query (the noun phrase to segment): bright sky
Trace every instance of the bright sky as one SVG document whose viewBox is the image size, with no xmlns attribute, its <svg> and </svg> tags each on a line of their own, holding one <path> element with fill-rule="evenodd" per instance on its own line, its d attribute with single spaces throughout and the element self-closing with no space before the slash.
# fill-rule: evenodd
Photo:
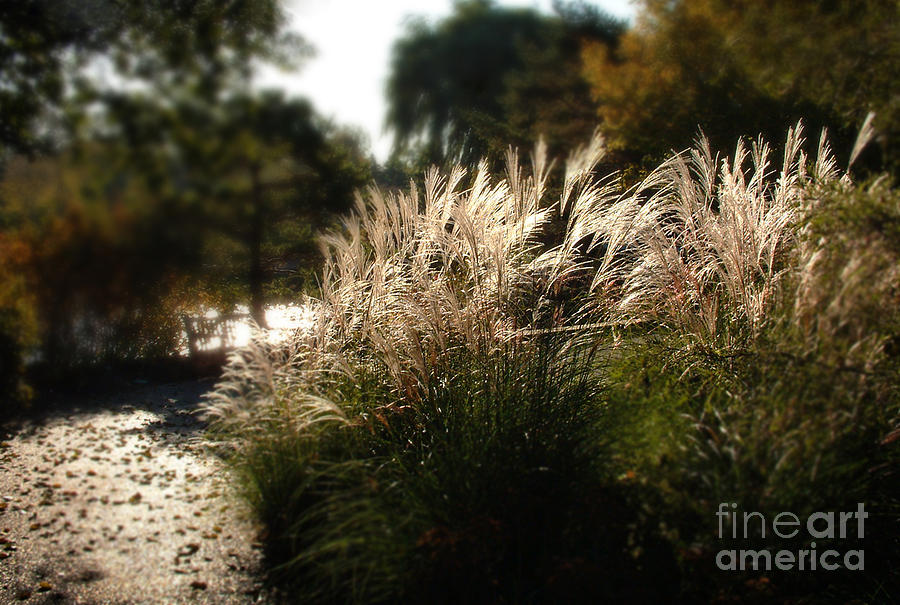
<svg viewBox="0 0 900 605">
<path fill-rule="evenodd" d="M 334 119 L 339 123 L 359 127 L 368 135 L 374 155 L 380 161 L 386 159 L 392 142 L 383 129 L 386 104 L 384 91 L 389 69 L 392 43 L 406 31 L 404 27 L 411 15 L 421 15 L 433 21 L 452 13 L 453 0 L 288 0 L 286 4 L 292 20 L 292 27 L 315 47 L 316 54 L 297 73 L 285 73 L 272 68 L 265 69 L 257 79 L 259 86 L 283 88 L 292 94 L 311 98 L 319 112 Z M 613 15 L 625 18 L 631 17 L 634 11 L 629 0 L 594 0 L 589 3 L 600 7 Z M 536 8 L 546 13 L 551 12 L 552 0 L 500 0 L 499 5 Z"/>
</svg>

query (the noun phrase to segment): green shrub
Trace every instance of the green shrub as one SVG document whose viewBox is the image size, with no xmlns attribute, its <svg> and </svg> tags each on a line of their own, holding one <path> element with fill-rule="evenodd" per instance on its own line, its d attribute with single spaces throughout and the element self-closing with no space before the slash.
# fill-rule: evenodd
<svg viewBox="0 0 900 605">
<path fill-rule="evenodd" d="M 804 597 L 815 603 L 838 603 L 859 595 L 897 594 L 900 580 L 895 563 L 900 560 L 900 543 L 896 529 L 900 513 L 900 491 L 896 476 L 900 467 L 900 441 L 896 438 L 900 402 L 896 390 L 896 372 L 889 366 L 865 372 L 833 366 L 817 357 L 779 352 L 791 343 L 769 341 L 758 348 L 719 356 L 690 345 L 677 335 L 660 336 L 622 347 L 625 351 L 610 363 L 600 438 L 605 441 L 612 472 L 629 475 L 655 494 L 655 517 L 662 519 L 672 544 L 681 555 L 681 589 L 686 600 L 708 602 L 725 593 L 740 601 L 761 598 L 758 581 L 764 577 L 765 603 Z M 716 511 L 722 503 L 737 503 L 740 511 L 758 511 L 771 521 L 780 511 L 790 511 L 802 518 L 816 511 L 853 511 L 861 501 L 870 515 L 861 547 L 866 551 L 866 572 L 721 572 L 715 565 L 715 555 L 722 548 L 757 548 L 798 550 L 809 547 L 808 541 L 763 539 L 757 534 L 751 542 L 723 540 L 717 535 Z M 842 551 L 854 547 L 839 539 L 836 547 Z M 818 540 L 819 553 L 828 548 L 827 541 Z"/>
</svg>

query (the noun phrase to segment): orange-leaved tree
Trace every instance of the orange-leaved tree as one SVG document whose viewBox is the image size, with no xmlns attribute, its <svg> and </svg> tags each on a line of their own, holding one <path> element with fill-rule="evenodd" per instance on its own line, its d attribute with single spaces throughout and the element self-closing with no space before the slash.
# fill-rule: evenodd
<svg viewBox="0 0 900 605">
<path fill-rule="evenodd" d="M 731 1 L 719 0 L 642 0 L 634 26 L 624 35 L 619 46 L 612 50 L 603 45 L 587 44 L 583 47 L 584 73 L 590 83 L 610 146 L 632 160 L 657 159 L 670 150 L 688 147 L 700 126 L 716 147 L 732 147 L 737 136 L 758 131 L 771 137 L 802 117 L 813 130 L 826 125 L 834 131 L 832 139 L 838 149 L 851 146 L 857 128 L 870 110 L 878 115 L 877 127 L 885 136 L 881 142 L 881 162 L 889 168 L 900 156 L 890 134 L 900 132 L 900 114 L 890 75 L 900 60 L 900 28 L 896 28 L 900 5 L 889 0 L 867 0 L 860 2 L 798 0 Z"/>
</svg>

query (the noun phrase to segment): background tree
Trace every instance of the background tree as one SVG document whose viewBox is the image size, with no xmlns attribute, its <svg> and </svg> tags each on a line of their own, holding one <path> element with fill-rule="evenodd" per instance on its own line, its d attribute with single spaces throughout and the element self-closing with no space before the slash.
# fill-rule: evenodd
<svg viewBox="0 0 900 605">
<path fill-rule="evenodd" d="M 623 25 L 600 12 L 581 5 L 557 5 L 558 15 L 544 16 L 532 10 L 500 8 L 485 0 L 457 2 L 454 14 L 433 26 L 416 22 L 394 48 L 392 70 L 388 85 L 389 108 L 386 121 L 396 134 L 395 155 L 420 164 L 461 161 L 468 164 L 482 157 L 501 158 L 510 144 L 529 148 L 542 133 L 555 144 L 586 141 L 595 127 L 596 116 L 580 67 L 580 45 L 588 39 L 603 44 L 613 44 Z"/>
<path fill-rule="evenodd" d="M 541 136 L 546 141 L 551 157 L 563 157 L 576 147 L 586 142 L 598 125 L 596 110 L 589 85 L 582 72 L 581 46 L 593 44 L 614 48 L 625 29 L 625 23 L 588 4 L 555 2 L 554 6 L 557 16 L 546 18 L 548 35 L 543 39 L 526 42 L 520 45 L 524 67 L 507 75 L 501 100 L 502 110 L 498 120 L 503 126 L 506 143 L 499 141 L 493 146 L 503 150 L 511 143 L 527 151 Z"/>
<path fill-rule="evenodd" d="M 247 80 L 258 60 L 284 61 L 304 55 L 297 39 L 283 32 L 284 15 L 279 1 L 202 0 L 198 2 L 88 0 L 84 1 L 27 0 L 0 5 L 0 105 L 4 126 L 0 141 L 7 168 L 0 186 L 0 246 L 5 266 L 0 278 L 1 306 L 22 316 L 19 307 L 28 306 L 40 336 L 40 357 L 52 368 L 128 359 L 149 359 L 176 353 L 181 329 L 179 313 L 209 306 L 224 308 L 249 300 L 255 317 L 263 322 L 263 302 L 277 271 L 289 276 L 277 281 L 283 292 L 300 287 L 297 270 L 310 263 L 312 230 L 346 205 L 352 191 L 368 174 L 368 163 L 355 136 L 320 119 L 308 103 L 274 94 L 246 94 Z M 0 325 L 20 360 L 25 336 L 7 331 Z"/>
<path fill-rule="evenodd" d="M 235 264 L 247 267 L 242 280 L 247 286 L 251 315 L 258 324 L 265 326 L 266 285 L 277 269 L 297 269 L 301 257 L 309 256 L 314 232 L 328 217 L 347 209 L 352 201 L 354 191 L 370 179 L 369 161 L 363 154 L 358 140 L 350 133 L 338 130 L 317 116 L 308 101 L 285 98 L 282 94 L 272 92 L 258 95 L 237 94 L 215 108 L 210 108 L 187 125 L 188 132 L 181 132 L 184 157 L 179 163 L 190 171 L 189 179 L 196 199 L 203 201 L 211 244 L 238 249 L 218 260 L 226 275 Z"/>
<path fill-rule="evenodd" d="M 311 261 L 314 230 L 351 202 L 353 191 L 368 179 L 368 163 L 354 138 L 321 120 L 307 102 L 272 94 L 236 95 L 212 107 L 190 96 L 171 106 L 129 94 L 111 102 L 108 123 L 98 126 L 96 138 L 55 157 L 12 161 L 0 187 L 10 237 L 23 243 L 28 251 L 19 267 L 35 297 L 44 326 L 44 356 L 58 365 L 69 365 L 62 358 L 117 359 L 164 355 L 176 349 L 181 328 L 179 314 L 206 305 L 226 308 L 248 300 L 254 318 L 263 326 L 267 284 L 279 269 L 291 277 Z M 283 293 L 303 285 L 287 278 L 281 284 Z"/>
<path fill-rule="evenodd" d="M 151 83 L 158 95 L 169 85 L 183 86 L 190 82 L 197 94 L 215 95 L 228 75 L 249 73 L 254 58 L 285 62 L 303 55 L 301 39 L 283 30 L 286 18 L 279 0 L 258 0 L 251 2 L 228 0 L 20 0 L 0 4 L 0 79 L 5 83 L 0 91 L 0 115 L 4 117 L 0 131 L 0 150 L 33 153 L 46 148 L 52 141 L 49 118 L 64 111 L 79 113 L 84 104 L 65 102 L 74 98 L 89 103 L 101 83 L 84 69 L 89 66 L 111 72 L 119 83 L 123 80 Z"/>
<path fill-rule="evenodd" d="M 900 31 L 897 27 L 898 3 L 885 0 L 869 0 L 865 2 L 767 0 L 763 2 L 727 2 L 723 0 L 642 0 L 635 24 L 616 48 L 589 42 L 584 49 L 585 76 L 590 82 L 604 128 L 611 146 L 633 162 L 645 156 L 656 160 L 663 153 L 689 145 L 699 125 L 718 147 L 731 147 L 738 135 L 759 132 L 773 136 L 801 117 L 814 127 L 829 125 L 837 131 L 836 145 L 848 145 L 869 109 L 879 113 L 881 130 L 890 138 L 897 130 L 899 114 L 890 78 L 900 58 Z M 894 153 L 883 145 L 885 157 Z"/>
<path fill-rule="evenodd" d="M 19 301 L 30 301 L 41 331 L 41 356 L 50 368 L 62 369 L 76 364 L 164 356 L 176 349 L 181 326 L 177 309 L 193 297 L 191 280 L 186 268 L 198 262 L 190 232 L 172 228 L 172 217 L 165 200 L 161 201 L 140 171 L 134 169 L 114 148 L 97 145 L 31 162 L 18 157 L 9 164 L 0 187 L 7 223 L 0 236 L 8 242 L 9 249 L 17 252 L 7 258 L 11 283 L 20 283 Z"/>
</svg>

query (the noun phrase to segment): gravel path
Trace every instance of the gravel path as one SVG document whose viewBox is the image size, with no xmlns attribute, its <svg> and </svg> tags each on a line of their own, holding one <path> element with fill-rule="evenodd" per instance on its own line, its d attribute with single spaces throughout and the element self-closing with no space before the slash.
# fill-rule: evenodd
<svg viewBox="0 0 900 605">
<path fill-rule="evenodd" d="M 256 541 L 257 530 L 238 501 L 228 492 L 226 472 L 220 460 L 208 451 L 202 436 L 203 425 L 192 415 L 201 396 L 213 383 L 197 381 L 163 385 L 147 385 L 61 412 L 50 412 L 43 419 L 27 423 L 0 446 L 0 603 L 249 603 L 263 601 L 260 578 L 261 546 Z"/>
</svg>

